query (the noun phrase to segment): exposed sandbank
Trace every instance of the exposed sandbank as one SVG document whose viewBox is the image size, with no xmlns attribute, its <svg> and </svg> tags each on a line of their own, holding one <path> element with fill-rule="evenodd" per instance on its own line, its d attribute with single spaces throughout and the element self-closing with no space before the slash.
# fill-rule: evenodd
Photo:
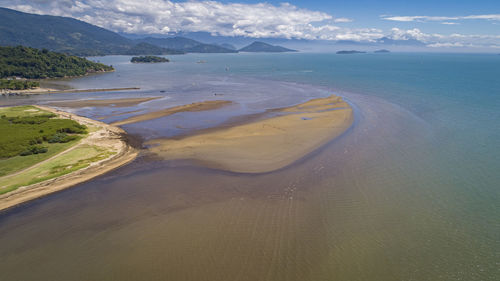
<svg viewBox="0 0 500 281">
<path fill-rule="evenodd" d="M 150 120 L 171 115 L 176 113 L 183 112 L 191 112 L 211 110 L 217 109 L 229 105 L 233 103 L 231 101 L 221 100 L 214 100 L 210 101 L 197 102 L 190 104 L 172 107 L 157 111 L 135 116 L 122 120 L 112 123 L 112 125 L 118 126 L 128 124 L 144 121 Z"/>
<path fill-rule="evenodd" d="M 64 107 L 104 107 L 108 106 L 119 107 L 127 107 L 136 105 L 145 102 L 160 98 L 161 97 L 146 97 L 142 98 L 134 98 L 112 99 L 90 100 L 62 101 L 58 101 L 49 103 L 47 104 L 51 106 Z"/>
<path fill-rule="evenodd" d="M 211 167 L 235 172 L 250 173 L 257 173 L 268 172 L 282 168 L 296 161 L 341 134 L 350 127 L 353 121 L 353 115 L 352 108 L 341 98 L 333 95 L 326 98 L 314 99 L 298 105 L 289 107 L 269 110 L 277 116 L 236 126 L 190 136 L 179 139 L 159 139 L 150 141 L 146 144 L 152 145 L 150 151 L 166 159 L 191 159 Z"/>
<path fill-rule="evenodd" d="M 13 191 L 0 196 L 0 210 L 6 209 L 11 207 L 67 188 L 91 179 L 108 172 L 134 160 L 139 152 L 123 140 L 124 131 L 120 128 L 97 121 L 69 113 L 56 110 L 48 107 L 38 106 L 40 109 L 52 112 L 58 115 L 62 118 L 70 118 L 82 124 L 96 128 L 83 139 L 75 146 L 84 145 L 93 145 L 104 148 L 114 153 L 110 157 L 91 164 L 87 167 L 68 174 L 32 185 L 21 187 Z"/>
</svg>

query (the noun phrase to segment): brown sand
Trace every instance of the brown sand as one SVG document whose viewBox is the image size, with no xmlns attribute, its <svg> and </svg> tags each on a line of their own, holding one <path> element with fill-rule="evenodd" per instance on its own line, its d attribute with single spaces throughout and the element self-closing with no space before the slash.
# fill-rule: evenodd
<svg viewBox="0 0 500 281">
<path fill-rule="evenodd" d="M 89 167 L 81 169 L 69 174 L 39 183 L 19 188 L 13 191 L 0 196 L 0 210 L 6 209 L 19 204 L 62 190 L 91 179 L 124 165 L 134 160 L 138 153 L 138 151 L 125 142 L 122 137 L 125 132 L 120 128 L 97 121 L 69 113 L 63 112 L 47 107 L 38 106 L 40 109 L 52 112 L 63 118 L 70 118 L 82 124 L 89 126 L 97 127 L 98 129 L 88 134 L 88 136 L 82 140 L 75 146 L 84 145 L 96 145 L 107 149 L 116 153 L 106 159 L 92 163 Z"/>
<path fill-rule="evenodd" d="M 160 98 L 161 97 L 145 97 L 143 98 L 131 98 L 115 99 L 93 100 L 87 100 L 65 101 L 58 101 L 47 104 L 51 106 L 64 107 L 104 107 L 108 106 L 119 107 L 127 107 L 136 105 L 145 102 Z"/>
<path fill-rule="evenodd" d="M 250 173 L 257 173 L 268 172 L 282 168 L 298 160 L 344 132 L 350 127 L 353 121 L 352 108 L 338 96 L 331 96 L 327 98 L 314 99 L 299 105 L 273 110 L 278 116 L 241 125 L 177 139 L 165 139 L 153 140 L 147 143 L 152 145 L 151 151 L 166 159 L 191 159 L 211 167 L 235 172 Z"/>
<path fill-rule="evenodd" d="M 112 123 L 112 125 L 117 126 L 139 122 L 154 119 L 171 115 L 176 113 L 185 112 L 191 112 L 211 110 L 217 109 L 229 105 L 233 103 L 231 101 L 221 100 L 215 100 L 209 101 L 198 102 L 190 104 L 172 107 L 161 110 L 140 115 L 131 117 L 123 120 Z"/>
</svg>

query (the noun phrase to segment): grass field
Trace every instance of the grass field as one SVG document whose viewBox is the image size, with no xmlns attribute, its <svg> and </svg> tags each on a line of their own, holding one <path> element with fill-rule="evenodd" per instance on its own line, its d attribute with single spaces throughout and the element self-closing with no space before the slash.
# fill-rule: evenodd
<svg viewBox="0 0 500 281">
<path fill-rule="evenodd" d="M 41 182 L 50 179 L 87 167 L 92 163 L 108 158 L 110 156 L 115 153 L 99 147 L 87 145 L 82 145 L 72 150 L 63 154 L 52 160 L 18 175 L 6 178 L 0 178 L 0 195 L 14 190 L 20 187 Z"/>
<path fill-rule="evenodd" d="M 30 155 L 26 156 L 18 156 L 2 159 L 0 159 L 0 177 L 20 171 L 34 165 L 51 157 L 69 148 L 79 142 L 79 138 L 78 140 L 71 141 L 66 143 L 57 143 L 45 144 L 48 148 L 47 153 L 35 154 Z"/>
<path fill-rule="evenodd" d="M 55 114 L 39 109 L 33 106 L 18 106 L 14 107 L 0 108 L 0 176 L 17 171 L 35 163 L 48 158 L 68 147 L 75 144 L 86 132 L 86 128 L 73 120 L 57 118 Z M 18 155 L 23 155 L 20 159 Z"/>
</svg>

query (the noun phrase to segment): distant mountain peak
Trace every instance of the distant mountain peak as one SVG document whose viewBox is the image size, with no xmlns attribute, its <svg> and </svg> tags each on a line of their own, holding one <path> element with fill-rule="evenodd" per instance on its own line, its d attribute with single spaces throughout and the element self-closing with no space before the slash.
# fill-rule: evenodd
<svg viewBox="0 0 500 281">
<path fill-rule="evenodd" d="M 295 50 L 290 49 L 280 46 L 272 45 L 259 41 L 255 41 L 249 45 L 239 50 L 241 52 L 298 52 Z"/>
</svg>

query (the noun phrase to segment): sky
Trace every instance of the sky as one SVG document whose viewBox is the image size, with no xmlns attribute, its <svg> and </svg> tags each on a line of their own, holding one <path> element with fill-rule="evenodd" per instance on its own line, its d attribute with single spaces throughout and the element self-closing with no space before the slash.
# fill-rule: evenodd
<svg viewBox="0 0 500 281">
<path fill-rule="evenodd" d="M 431 0 L 393 1 L 354 0 L 328 1 L 315 0 L 286 2 L 273 0 L 262 1 L 248 0 L 231 1 L 225 0 L 205 1 L 193 0 L 187 1 L 165 0 L 0 0 L 0 6 L 32 13 L 73 17 L 117 32 L 136 34 L 169 34 L 193 32 L 206 32 L 220 36 L 240 36 L 252 38 L 278 38 L 326 41 L 346 40 L 364 42 L 373 42 L 382 37 L 386 37 L 396 40 L 404 40 L 415 39 L 423 42 L 430 48 L 486 48 L 500 51 L 500 0 L 465 0 Z"/>
</svg>

